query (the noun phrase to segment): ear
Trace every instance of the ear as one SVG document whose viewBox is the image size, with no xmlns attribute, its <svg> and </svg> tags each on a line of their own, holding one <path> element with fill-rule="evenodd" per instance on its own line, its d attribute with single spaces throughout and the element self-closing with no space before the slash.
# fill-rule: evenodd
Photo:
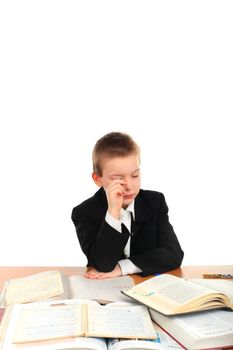
<svg viewBox="0 0 233 350">
<path fill-rule="evenodd" d="M 94 172 L 92 174 L 92 178 L 96 185 L 100 187 L 102 187 L 101 177 Z"/>
</svg>

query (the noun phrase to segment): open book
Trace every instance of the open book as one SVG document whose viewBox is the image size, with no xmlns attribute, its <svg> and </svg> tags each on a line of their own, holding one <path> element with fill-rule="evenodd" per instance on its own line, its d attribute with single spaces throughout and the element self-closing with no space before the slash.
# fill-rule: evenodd
<svg viewBox="0 0 233 350">
<path fill-rule="evenodd" d="M 150 310 L 151 317 L 157 324 L 161 326 L 164 330 L 181 344 L 188 350 L 194 350 L 220 348 L 220 349 L 233 346 L 233 311 L 227 310 L 210 310 L 197 313 L 178 315 L 170 316 L 166 316 L 154 310 Z"/>
<path fill-rule="evenodd" d="M 69 337 L 104 337 L 109 338 L 113 337 L 126 338 L 131 338 L 154 339 L 155 337 L 153 325 L 147 308 L 141 305 L 129 304 L 119 304 L 115 307 L 113 303 L 105 306 L 92 302 L 84 302 L 73 298 L 73 300 L 62 300 L 58 301 L 24 304 L 13 304 L 11 317 L 17 320 L 16 321 L 12 342 L 16 344 Z"/>
<path fill-rule="evenodd" d="M 216 280 L 198 279 L 188 280 L 167 274 L 163 274 L 152 278 L 136 285 L 129 290 L 123 291 L 124 294 L 152 309 L 156 310 L 166 315 L 170 315 L 198 311 L 215 308 L 220 308 L 227 307 L 233 309 L 233 282 L 228 280 Z"/>
<path fill-rule="evenodd" d="M 104 306 L 93 301 L 73 299 L 74 300 L 66 300 L 24 304 L 15 304 L 10 307 L 11 313 L 6 329 L 4 339 L 2 345 L 2 350 L 25 349 L 74 349 L 85 348 L 85 346 L 89 349 L 105 349 L 107 344 L 106 340 L 101 338 L 136 339 L 156 339 L 157 335 L 152 321 L 147 308 L 141 305 L 125 303 L 112 303 Z M 89 347 L 86 346 L 89 342 Z"/>
<path fill-rule="evenodd" d="M 109 339 L 107 342 L 107 349 L 110 350 L 140 350 L 138 349 L 145 350 L 179 350 L 184 349 L 177 342 L 162 329 L 156 324 L 154 322 L 154 327 L 156 334 L 156 339 L 150 340 L 128 340 L 116 338 Z"/>
<path fill-rule="evenodd" d="M 69 337 L 51 340 L 17 344 L 12 343 L 12 337 L 15 327 L 15 320 L 12 316 L 7 330 L 7 334 L 3 343 L 0 342 L 0 346 L 1 350 L 72 350 L 134 350 L 181 350 L 182 348 L 179 344 L 156 324 L 153 323 L 155 339 L 134 339 L 112 338 L 79 337 Z"/>
<path fill-rule="evenodd" d="M 0 307 L 0 350 L 1 348 L 1 342 L 4 337 L 5 333 L 6 325 L 9 319 L 10 310 L 7 308 Z"/>
<path fill-rule="evenodd" d="M 126 276 L 101 280 L 94 280 L 88 279 L 82 276 L 74 276 L 68 277 L 59 271 L 46 271 L 38 273 L 22 278 L 12 279 L 6 282 L 0 296 L 0 305 L 7 306 L 17 303 L 23 303 L 56 299 L 66 299 L 70 298 L 87 299 L 91 299 L 96 300 L 102 303 L 106 303 L 114 301 L 128 301 L 128 298 L 121 294 L 121 290 L 126 289 L 130 289 L 134 284 L 133 279 L 128 276 Z"/>
</svg>

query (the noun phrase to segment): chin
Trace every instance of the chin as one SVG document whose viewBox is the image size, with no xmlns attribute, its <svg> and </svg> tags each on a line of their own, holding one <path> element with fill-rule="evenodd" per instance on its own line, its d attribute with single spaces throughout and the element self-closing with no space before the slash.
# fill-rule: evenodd
<svg viewBox="0 0 233 350">
<path fill-rule="evenodd" d="M 130 200 L 125 200 L 123 203 L 123 208 L 125 208 L 130 204 L 132 203 L 133 199 L 128 199 Z"/>
</svg>

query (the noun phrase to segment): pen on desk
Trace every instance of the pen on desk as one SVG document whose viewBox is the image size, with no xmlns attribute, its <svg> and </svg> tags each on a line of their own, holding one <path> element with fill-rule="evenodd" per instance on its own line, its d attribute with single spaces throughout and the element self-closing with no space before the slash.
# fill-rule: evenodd
<svg viewBox="0 0 233 350">
<path fill-rule="evenodd" d="M 233 279 L 233 274 L 225 273 L 210 273 L 212 274 L 205 273 L 207 274 L 203 274 L 203 278 L 210 279 Z"/>
</svg>

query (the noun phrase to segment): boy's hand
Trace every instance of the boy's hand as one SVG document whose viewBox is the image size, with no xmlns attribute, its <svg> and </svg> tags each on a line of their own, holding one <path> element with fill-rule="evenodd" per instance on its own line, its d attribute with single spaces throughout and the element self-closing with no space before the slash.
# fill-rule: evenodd
<svg viewBox="0 0 233 350">
<path fill-rule="evenodd" d="M 84 277 L 91 279 L 104 279 L 114 277 L 118 277 L 122 275 L 121 270 L 119 265 L 117 264 L 115 268 L 110 272 L 100 272 L 95 269 L 91 269 L 91 270 L 85 273 Z"/>
<path fill-rule="evenodd" d="M 125 193 L 124 186 L 126 183 L 122 180 L 113 180 L 108 186 L 104 188 L 106 194 L 108 205 L 108 211 L 111 215 L 117 219 L 120 219 L 120 211 L 122 207 L 123 201 L 123 197 Z"/>
</svg>

